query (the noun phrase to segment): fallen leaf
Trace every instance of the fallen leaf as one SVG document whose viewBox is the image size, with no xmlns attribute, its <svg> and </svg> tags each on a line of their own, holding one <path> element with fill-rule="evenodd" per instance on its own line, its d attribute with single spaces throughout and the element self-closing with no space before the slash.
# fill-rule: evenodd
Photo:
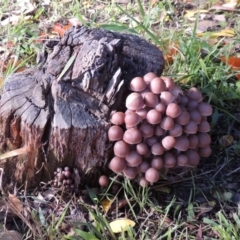
<svg viewBox="0 0 240 240">
<path fill-rule="evenodd" d="M 188 20 L 195 21 L 196 19 L 195 15 L 199 14 L 200 13 L 208 13 L 208 10 L 188 10 L 184 16 L 184 17 L 188 19 Z"/>
<path fill-rule="evenodd" d="M 235 31 L 232 29 L 227 28 L 220 31 L 221 32 L 216 32 L 211 34 L 211 37 L 233 37 L 235 35 Z"/>
<path fill-rule="evenodd" d="M 229 146 L 233 143 L 233 139 L 234 140 L 232 135 L 224 135 L 226 136 L 222 136 L 219 140 L 219 142 L 223 147 L 227 147 Z"/>
<path fill-rule="evenodd" d="M 167 51 L 165 55 L 164 56 L 165 61 L 169 64 L 172 64 L 174 60 L 174 58 L 178 53 L 179 52 L 177 44 L 173 44 L 169 46 Z"/>
<path fill-rule="evenodd" d="M 199 21 L 197 25 L 197 29 L 200 31 L 204 32 L 217 26 L 219 26 L 219 23 L 214 21 L 208 20 L 201 20 L 203 21 Z"/>
<path fill-rule="evenodd" d="M 57 33 L 62 37 L 63 37 L 66 31 L 67 30 L 72 26 L 70 25 L 63 25 L 59 23 L 55 23 L 53 27 L 52 26 L 52 31 Z"/>
<path fill-rule="evenodd" d="M 196 216 L 196 220 L 197 219 L 203 214 L 207 212 L 212 211 L 214 207 L 216 204 L 213 200 L 212 202 L 204 203 L 199 206 L 199 212 Z"/>
<path fill-rule="evenodd" d="M 14 195 L 9 193 L 8 197 L 8 201 L 10 204 L 10 208 L 15 211 L 19 214 L 21 214 L 21 213 L 23 210 L 23 206 L 21 201 Z"/>
<path fill-rule="evenodd" d="M 0 155 L 0 160 L 3 160 L 7 158 L 16 156 L 27 153 L 28 151 L 29 153 L 29 148 L 27 147 L 21 147 L 23 148 L 16 149 L 5 153 Z"/>
<path fill-rule="evenodd" d="M 133 227 L 135 226 L 135 222 L 129 219 L 117 219 L 113 221 L 109 224 L 111 229 L 113 232 L 114 233 L 120 233 L 129 229 L 129 227 Z"/>
<path fill-rule="evenodd" d="M 100 201 L 100 204 L 105 212 L 109 212 L 108 211 L 110 208 L 113 202 L 113 201 L 107 198 L 104 198 L 104 199 Z"/>
</svg>

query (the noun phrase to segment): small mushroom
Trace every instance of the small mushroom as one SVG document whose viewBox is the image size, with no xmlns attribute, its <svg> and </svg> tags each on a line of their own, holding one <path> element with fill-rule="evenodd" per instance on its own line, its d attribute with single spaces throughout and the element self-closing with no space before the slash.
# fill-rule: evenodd
<svg viewBox="0 0 240 240">
<path fill-rule="evenodd" d="M 152 167 L 148 169 L 145 173 L 145 178 L 148 182 L 152 183 L 157 182 L 160 178 L 160 174 L 158 170 Z"/>
<path fill-rule="evenodd" d="M 184 125 L 188 124 L 190 120 L 190 116 L 188 112 L 187 111 L 183 111 L 183 109 L 181 113 L 177 118 L 174 119 L 175 122 L 183 126 Z"/>
<path fill-rule="evenodd" d="M 190 166 L 194 167 L 198 165 L 200 161 L 200 157 L 196 150 L 190 149 L 188 149 L 185 153 L 188 158 L 188 166 Z"/>
<path fill-rule="evenodd" d="M 195 87 L 193 87 L 189 89 L 186 94 L 187 96 L 190 100 L 194 100 L 198 102 L 201 102 L 203 99 L 201 92 Z"/>
<path fill-rule="evenodd" d="M 124 124 L 124 122 L 125 114 L 122 112 L 116 112 L 112 115 L 111 119 L 111 123 L 115 125 L 120 125 Z"/>
<path fill-rule="evenodd" d="M 167 91 L 163 91 L 165 92 L 162 92 L 160 96 L 161 102 L 163 102 L 166 106 L 171 103 L 175 101 L 176 100 L 176 96 L 174 96 L 171 92 Z"/>
<path fill-rule="evenodd" d="M 152 167 L 159 170 L 163 168 L 163 159 L 161 157 L 158 156 L 154 157 L 151 161 L 151 167 Z"/>
<path fill-rule="evenodd" d="M 138 114 L 142 120 L 146 118 L 148 111 L 147 107 L 144 107 L 136 111 L 136 114 Z"/>
<path fill-rule="evenodd" d="M 114 125 L 110 127 L 108 131 L 108 137 L 110 141 L 117 141 L 122 139 L 123 137 L 123 131 L 121 127 L 117 125 Z"/>
<path fill-rule="evenodd" d="M 114 154 L 119 157 L 124 158 L 128 155 L 129 151 L 129 145 L 125 142 L 121 140 L 119 141 L 117 141 L 114 146 L 113 151 L 114 149 Z"/>
<path fill-rule="evenodd" d="M 183 166 L 184 167 L 188 165 L 188 157 L 184 154 L 179 154 L 177 157 L 177 165 L 179 166 Z"/>
<path fill-rule="evenodd" d="M 143 173 L 147 171 L 150 167 L 150 163 L 147 161 L 143 161 L 138 167 L 139 171 Z"/>
<path fill-rule="evenodd" d="M 186 151 L 189 147 L 190 144 L 188 138 L 185 136 L 183 135 L 175 138 L 176 142 L 175 143 L 174 148 L 180 151 Z"/>
<path fill-rule="evenodd" d="M 201 121 L 201 122 L 198 126 L 198 131 L 201 132 L 205 132 L 205 133 L 210 131 L 210 124 L 205 120 Z"/>
<path fill-rule="evenodd" d="M 146 119 L 150 124 L 157 124 L 161 122 L 162 117 L 161 113 L 160 113 L 156 110 L 154 109 L 150 109 L 152 110 L 149 110 L 147 114 Z"/>
<path fill-rule="evenodd" d="M 137 110 L 141 109 L 144 105 L 144 101 L 142 96 L 141 95 L 141 94 L 134 92 L 129 95 L 128 96 L 126 100 L 126 107 L 129 109 L 134 111 Z"/>
<path fill-rule="evenodd" d="M 166 107 L 164 103 L 160 102 L 155 106 L 155 109 L 159 112 L 163 114 L 164 112 L 165 114 L 166 108 Z"/>
<path fill-rule="evenodd" d="M 142 163 L 142 156 L 134 150 L 131 150 L 127 156 L 126 155 L 126 159 L 128 166 L 135 167 L 136 167 Z"/>
<path fill-rule="evenodd" d="M 163 154 L 164 150 L 164 148 L 162 144 L 160 143 L 154 143 L 156 144 L 152 145 L 151 150 L 152 154 L 155 155 L 159 155 Z"/>
<path fill-rule="evenodd" d="M 171 136 L 167 136 L 162 139 L 162 143 L 163 147 L 167 150 L 169 150 L 173 148 L 176 142 L 175 138 Z"/>
<path fill-rule="evenodd" d="M 197 136 L 198 135 L 192 134 L 194 135 L 189 135 L 188 137 L 190 145 L 189 146 L 190 149 L 196 149 L 198 146 L 199 140 Z"/>
<path fill-rule="evenodd" d="M 136 146 L 136 150 L 139 154 L 143 155 L 147 154 L 148 150 L 148 147 L 146 143 L 140 142 L 142 143 L 137 144 Z"/>
<path fill-rule="evenodd" d="M 164 80 L 158 77 L 157 77 L 153 79 L 152 79 L 149 84 L 149 87 L 151 91 L 155 94 L 159 94 L 164 91 L 166 90 L 166 86 Z"/>
<path fill-rule="evenodd" d="M 137 144 L 141 142 L 142 140 L 142 133 L 136 128 L 131 128 L 129 129 L 128 129 L 124 132 L 123 139 L 126 143 L 133 144 Z"/>
<path fill-rule="evenodd" d="M 178 104 L 174 103 L 171 103 L 167 106 L 166 111 L 166 115 L 170 117 L 174 118 L 178 117 L 181 113 L 182 112 L 181 109 Z"/>
<path fill-rule="evenodd" d="M 141 177 L 139 181 L 139 185 L 143 187 L 148 187 L 149 183 L 146 179 L 145 177 Z"/>
<path fill-rule="evenodd" d="M 208 146 L 209 147 L 199 148 L 198 151 L 199 155 L 203 157 L 209 157 L 211 155 L 212 151 L 210 147 Z"/>
<path fill-rule="evenodd" d="M 123 173 L 127 178 L 132 179 L 136 177 L 138 172 L 138 169 L 136 167 L 132 167 L 128 166 L 123 170 Z"/>
<path fill-rule="evenodd" d="M 190 100 L 187 105 L 187 109 L 189 110 L 193 110 L 197 108 L 198 106 L 198 102 L 195 100 Z"/>
<path fill-rule="evenodd" d="M 191 120 L 195 122 L 197 123 L 195 124 L 199 124 L 201 122 L 202 118 L 202 117 L 198 110 L 194 109 L 194 110 L 189 111 L 190 119 Z"/>
<path fill-rule="evenodd" d="M 160 125 L 156 125 L 155 127 L 155 131 L 154 132 L 156 136 L 164 136 L 166 134 L 166 130 L 162 129 Z"/>
<path fill-rule="evenodd" d="M 206 147 L 208 147 L 209 146 L 211 142 L 211 138 L 209 134 L 205 133 L 198 133 L 197 136 L 199 140 L 198 146 L 201 148 Z"/>
<path fill-rule="evenodd" d="M 152 72 L 148 72 L 150 73 L 145 74 L 143 78 L 146 83 L 149 84 L 153 79 L 157 77 L 158 76 L 154 73 Z"/>
<path fill-rule="evenodd" d="M 167 116 L 163 118 L 160 124 L 161 128 L 165 130 L 172 130 L 174 126 L 174 120 L 170 117 Z"/>
<path fill-rule="evenodd" d="M 151 147 L 152 146 L 156 143 L 157 143 L 158 139 L 156 136 L 151 136 L 153 137 L 147 138 L 145 140 L 147 144 L 147 145 Z"/>
<path fill-rule="evenodd" d="M 144 78 L 138 77 L 136 77 L 132 79 L 130 83 L 130 87 L 129 85 L 130 90 L 137 92 L 141 92 L 142 91 L 146 88 L 147 84 L 146 83 L 143 79 Z"/>
<path fill-rule="evenodd" d="M 124 158 L 116 157 L 114 157 L 110 162 L 108 166 L 110 170 L 111 169 L 114 172 L 119 173 L 123 171 L 126 167 L 126 162 Z"/>
<path fill-rule="evenodd" d="M 104 187 L 108 186 L 109 182 L 109 178 L 107 176 L 103 175 L 99 178 L 99 185 L 103 187 Z"/>
<path fill-rule="evenodd" d="M 167 168 L 171 168 L 175 167 L 177 162 L 176 159 L 172 153 L 166 153 L 163 157 L 164 167 Z"/>
<path fill-rule="evenodd" d="M 137 125 L 141 120 L 141 118 L 137 113 L 133 112 L 129 112 L 129 113 L 125 115 L 125 119 L 124 120 L 127 128 L 129 128 L 137 126 Z"/>
<path fill-rule="evenodd" d="M 144 102 L 147 107 L 154 107 L 158 104 L 158 100 L 157 96 L 153 93 L 152 92 L 148 92 L 144 94 Z"/>
<path fill-rule="evenodd" d="M 145 121 L 146 122 L 143 122 L 139 129 L 141 132 L 143 137 L 146 138 L 153 136 L 154 132 L 154 128 L 153 125 L 152 125 Z"/>
<path fill-rule="evenodd" d="M 190 122 L 189 120 L 189 123 L 183 126 L 183 131 L 188 134 L 193 134 L 197 133 L 198 129 L 198 127 L 196 123 L 196 122 L 191 120 Z"/>
<path fill-rule="evenodd" d="M 170 130 L 169 131 L 169 135 L 173 137 L 178 137 L 182 135 L 183 131 L 182 126 L 176 123 L 175 123 L 173 128 Z"/>
<path fill-rule="evenodd" d="M 179 103 L 181 106 L 186 106 L 188 104 L 189 100 L 187 96 L 183 95 L 182 95 L 180 100 Z"/>
<path fill-rule="evenodd" d="M 200 102 L 202 103 L 199 103 L 197 108 L 201 115 L 204 116 L 208 116 L 212 115 L 212 110 L 213 112 L 211 105 L 209 103 L 205 102 Z"/>
</svg>

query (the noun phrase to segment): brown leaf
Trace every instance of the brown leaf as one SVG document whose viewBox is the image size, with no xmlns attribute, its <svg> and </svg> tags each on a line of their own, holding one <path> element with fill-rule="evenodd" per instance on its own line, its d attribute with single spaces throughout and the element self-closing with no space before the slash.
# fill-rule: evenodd
<svg viewBox="0 0 240 240">
<path fill-rule="evenodd" d="M 219 140 L 219 142 L 223 147 L 227 147 L 229 146 L 233 143 L 233 139 L 234 140 L 232 135 L 224 135 L 226 136 L 222 136 Z"/>
<path fill-rule="evenodd" d="M 195 240 L 203 240 L 202 235 L 202 226 L 200 225 L 196 236 Z"/>
<path fill-rule="evenodd" d="M 22 210 L 23 212 L 23 207 L 22 203 L 17 197 L 12 194 L 9 193 L 8 197 L 8 201 L 10 205 L 10 208 L 15 211 L 16 211 L 17 214 L 21 214 Z"/>
</svg>

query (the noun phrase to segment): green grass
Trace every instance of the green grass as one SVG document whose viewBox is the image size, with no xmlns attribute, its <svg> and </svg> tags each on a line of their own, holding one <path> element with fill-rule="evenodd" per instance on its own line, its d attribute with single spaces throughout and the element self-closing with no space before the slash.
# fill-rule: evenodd
<svg viewBox="0 0 240 240">
<path fill-rule="evenodd" d="M 158 1 L 153 7 L 146 1 L 117 5 L 112 1 L 71 1 L 65 4 L 55 0 L 48 6 L 41 5 L 37 1 L 38 7 L 27 21 L 22 16 L 18 24 L 1 27 L 1 46 L 6 47 L 10 41 L 14 44 L 7 50 L 21 61 L 21 65 L 8 64 L 5 70 L 0 72 L 0 78 L 4 79 L 22 66 L 30 67 L 36 65 L 36 55 L 43 45 L 36 42 L 39 32 L 48 29 L 48 23 L 52 24 L 61 18 L 70 18 L 75 17 L 84 25 L 90 27 L 102 27 L 109 30 L 127 32 L 137 34 L 156 45 L 167 55 L 169 45 L 175 44 L 177 48 L 177 53 L 172 64 L 167 63 L 163 74 L 174 78 L 183 89 L 187 89 L 192 86 L 197 86 L 203 93 L 206 101 L 211 102 L 214 107 L 214 113 L 211 119 L 211 132 L 213 153 L 211 157 L 202 160 L 200 166 L 179 178 L 174 174 L 147 189 L 139 187 L 134 181 L 124 180 L 120 184 L 118 193 L 112 193 L 111 186 L 96 195 L 90 188 L 85 195 L 90 197 L 91 203 L 73 197 L 67 206 L 68 198 L 63 200 L 57 194 L 56 199 L 61 199 L 61 205 L 56 201 L 46 203 L 47 206 L 63 207 L 60 216 L 56 217 L 56 211 L 47 216 L 43 212 L 41 208 L 31 208 L 27 213 L 27 217 L 22 215 L 13 220 L 15 228 L 20 232 L 20 225 L 24 225 L 25 237 L 31 239 L 61 239 L 143 239 L 195 239 L 198 235 L 210 240 L 219 239 L 239 239 L 240 232 L 239 207 L 239 188 L 240 184 L 238 171 L 240 158 L 239 121 L 239 101 L 240 97 L 239 84 L 231 68 L 218 59 L 222 56 L 229 56 L 233 47 L 239 43 L 239 22 L 233 20 L 238 18 L 238 13 L 231 14 L 227 13 L 228 21 L 233 21 L 237 33 L 235 37 L 230 39 L 230 44 L 224 45 L 224 38 L 219 38 L 215 45 L 210 45 L 207 38 L 199 38 L 196 34 L 198 20 L 192 23 L 195 27 L 189 35 L 185 30 L 191 25 L 184 17 L 183 3 L 178 4 L 179 12 L 169 0 Z M 70 216 L 70 209 L 71 205 L 83 207 L 90 215 L 89 222 L 77 221 L 71 223 L 72 231 L 64 231 L 61 226 L 69 223 L 66 216 Z M 126 217 L 136 222 L 136 226 L 120 234 L 113 233 L 109 226 L 111 220 Z M 101 200 L 108 197 L 115 204 L 126 201 L 122 208 L 117 207 L 109 213 L 104 211 L 101 206 Z M 234 139 L 233 144 L 227 147 L 219 145 L 219 139 L 226 134 L 233 135 Z M 0 16 L 8 12 L 9 6 L 14 6 L 12 1 L 1 3 Z M 209 7 L 212 3 L 205 1 L 205 6 Z M 25 207 L 31 207 L 28 202 Z M 24 202 L 28 199 L 23 197 Z"/>
</svg>

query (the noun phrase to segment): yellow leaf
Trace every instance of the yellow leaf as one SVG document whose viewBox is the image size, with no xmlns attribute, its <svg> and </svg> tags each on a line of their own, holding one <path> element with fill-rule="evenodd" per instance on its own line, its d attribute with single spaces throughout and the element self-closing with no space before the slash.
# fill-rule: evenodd
<svg viewBox="0 0 240 240">
<path fill-rule="evenodd" d="M 110 208 L 112 204 L 112 201 L 110 199 L 104 198 L 100 203 L 104 211 L 107 212 Z"/>
<path fill-rule="evenodd" d="M 186 18 L 190 20 L 195 21 L 196 19 L 195 15 L 199 13 L 208 13 L 208 10 L 191 10 L 187 11 L 187 13 L 183 16 Z"/>
<path fill-rule="evenodd" d="M 23 210 L 23 206 L 21 201 L 15 196 L 14 195 L 9 193 L 8 197 L 8 201 L 10 204 L 11 209 L 17 213 L 15 214 L 20 214 Z"/>
<path fill-rule="evenodd" d="M 232 135 L 226 135 L 222 136 L 219 140 L 219 142 L 223 147 L 227 147 L 229 146 L 233 143 L 233 139 L 234 140 Z"/>
<path fill-rule="evenodd" d="M 211 37 L 233 37 L 235 35 L 235 31 L 232 29 L 224 29 L 219 32 L 216 32 L 211 34 Z"/>
<path fill-rule="evenodd" d="M 117 219 L 113 221 L 109 224 L 111 228 L 111 230 L 115 233 L 120 233 L 124 231 L 128 230 L 129 227 L 133 227 L 135 226 L 135 222 L 129 219 Z"/>
</svg>

